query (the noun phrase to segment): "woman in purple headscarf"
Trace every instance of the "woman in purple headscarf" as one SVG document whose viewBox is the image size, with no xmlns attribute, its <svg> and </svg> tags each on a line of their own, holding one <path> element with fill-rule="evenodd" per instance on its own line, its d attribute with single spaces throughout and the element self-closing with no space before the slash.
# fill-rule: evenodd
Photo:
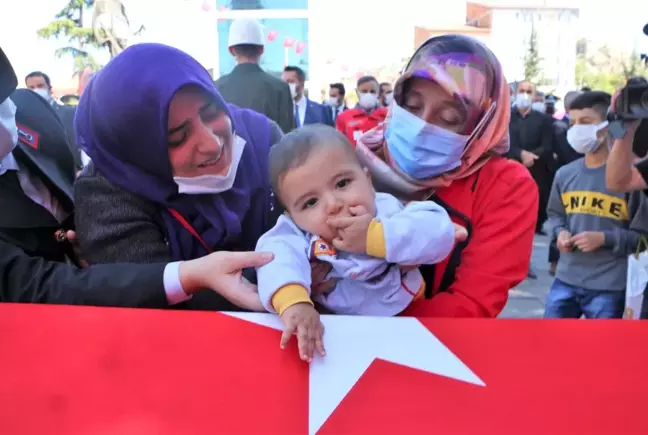
<svg viewBox="0 0 648 435">
<path fill-rule="evenodd" d="M 253 251 L 257 240 L 274 222 L 267 164 L 269 147 L 283 135 L 280 129 L 263 115 L 224 103 L 207 72 L 195 59 L 180 50 L 159 44 L 139 44 L 126 49 L 97 74 L 85 89 L 78 107 L 75 122 L 78 143 L 92 160 L 75 185 L 77 236 L 86 259 L 91 263 L 180 261 L 201 257 L 212 251 Z M 199 296 L 213 300 L 190 301 L 196 308 L 233 309 L 211 292 Z"/>
</svg>

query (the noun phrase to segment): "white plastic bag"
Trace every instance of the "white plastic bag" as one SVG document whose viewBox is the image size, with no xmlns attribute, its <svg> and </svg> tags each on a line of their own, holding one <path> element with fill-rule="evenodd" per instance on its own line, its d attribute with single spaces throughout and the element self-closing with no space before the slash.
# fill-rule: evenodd
<svg viewBox="0 0 648 435">
<path fill-rule="evenodd" d="M 625 303 L 624 318 L 638 320 L 640 317 L 644 300 L 644 292 L 648 283 L 648 251 L 639 252 L 643 244 L 644 250 L 648 243 L 645 237 L 642 237 L 640 241 L 636 253 L 629 256 L 628 261 L 626 290 Z"/>
</svg>

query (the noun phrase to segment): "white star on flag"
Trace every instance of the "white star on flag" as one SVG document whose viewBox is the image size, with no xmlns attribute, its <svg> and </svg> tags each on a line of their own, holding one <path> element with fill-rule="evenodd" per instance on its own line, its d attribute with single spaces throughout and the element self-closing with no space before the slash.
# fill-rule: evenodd
<svg viewBox="0 0 648 435">
<path fill-rule="evenodd" d="M 355 384 L 376 358 L 397 364 L 485 387 L 484 382 L 426 328 L 416 318 L 406 317 L 383 318 L 371 317 L 322 315 L 321 319 L 325 327 L 324 343 L 327 353 L 325 357 L 316 356 L 310 365 L 309 380 L 309 434 L 313 435 L 319 430 Z M 283 326 L 278 316 L 270 314 L 229 312 L 224 314 L 274 329 L 283 330 Z"/>
</svg>

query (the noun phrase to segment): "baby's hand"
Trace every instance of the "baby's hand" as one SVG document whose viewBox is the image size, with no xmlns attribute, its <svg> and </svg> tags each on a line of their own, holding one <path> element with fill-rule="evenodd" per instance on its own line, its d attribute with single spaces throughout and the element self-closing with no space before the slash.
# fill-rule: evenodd
<svg viewBox="0 0 648 435">
<path fill-rule="evenodd" d="M 454 234 L 455 239 L 455 243 L 462 242 L 466 240 L 468 236 L 468 233 L 466 228 L 462 226 L 457 224 L 453 224 L 455 233 Z"/>
<path fill-rule="evenodd" d="M 367 237 L 368 229 L 373 217 L 363 206 L 356 206 L 348 208 L 352 216 L 348 217 L 344 217 L 330 218 L 327 223 L 336 229 L 338 235 L 332 242 L 335 248 L 342 251 L 350 253 L 365 254 L 367 247 Z"/>
<path fill-rule="evenodd" d="M 281 318 L 285 326 L 281 339 L 280 346 L 283 350 L 293 335 L 297 335 L 299 353 L 302 360 L 311 362 L 316 350 L 320 355 L 324 356 L 325 352 L 323 344 L 323 339 L 324 327 L 320 320 L 320 315 L 310 303 L 298 303 L 289 307 L 282 313 Z"/>
</svg>

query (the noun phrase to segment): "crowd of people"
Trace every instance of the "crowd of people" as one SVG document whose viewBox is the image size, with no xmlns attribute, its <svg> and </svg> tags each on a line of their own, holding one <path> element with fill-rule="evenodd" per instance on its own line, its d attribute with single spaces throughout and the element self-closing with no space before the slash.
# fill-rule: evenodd
<svg viewBox="0 0 648 435">
<path fill-rule="evenodd" d="M 484 44 L 463 35 L 433 37 L 415 51 L 394 85 L 366 76 L 357 81 L 358 106 L 346 108 L 344 84 L 331 83 L 326 102 L 311 101 L 305 94 L 305 72 L 297 66 L 286 66 L 281 80 L 260 68 L 264 37 L 260 25 L 252 20 L 236 20 L 231 27 L 228 46 L 238 65 L 214 83 L 205 68 L 185 52 L 160 44 L 136 44 L 118 55 L 88 81 L 73 118 L 52 98 L 50 78 L 38 71 L 26 76 L 26 88 L 2 94 L 0 141 L 0 247 L 0 301 L 215 310 L 250 310 L 277 313 L 286 326 L 283 342 L 296 333 L 302 358 L 309 361 L 316 352 L 324 353 L 320 313 L 393 316 L 496 317 L 504 307 L 509 291 L 529 276 L 534 234 L 544 231 L 555 239 L 557 251 L 550 254 L 556 276 L 547 304 L 547 317 L 622 317 L 627 261 L 646 229 L 644 195 L 615 193 L 606 186 L 606 162 L 617 153 L 631 179 L 622 171 L 611 174 L 617 190 L 647 188 L 640 172 L 631 172 L 624 146 L 631 134 L 618 139 L 611 153 L 606 114 L 612 103 L 609 94 L 584 90 L 565 97 L 566 116 L 552 118 L 552 99 L 533 107 L 537 92 L 531 82 L 508 86 L 498 60 Z"/>
</svg>

